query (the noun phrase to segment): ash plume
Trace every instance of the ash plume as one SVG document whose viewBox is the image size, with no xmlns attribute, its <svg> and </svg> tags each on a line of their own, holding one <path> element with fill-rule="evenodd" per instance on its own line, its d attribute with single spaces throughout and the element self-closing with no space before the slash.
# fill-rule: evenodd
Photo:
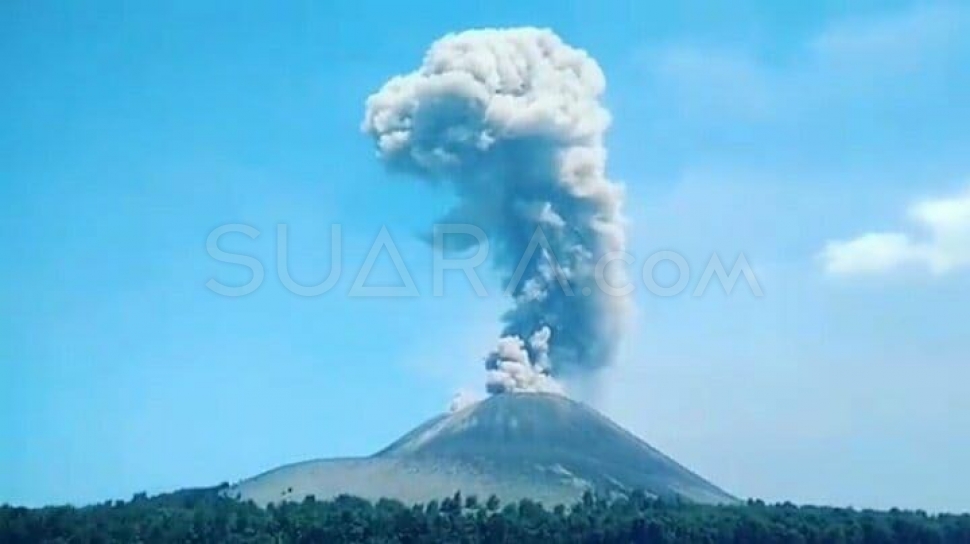
<svg viewBox="0 0 970 544">
<path fill-rule="evenodd" d="M 624 320 L 626 299 L 605 293 L 596 283 L 596 265 L 602 256 L 625 249 L 621 209 L 623 188 L 607 179 L 604 135 L 611 117 L 600 101 L 606 80 L 595 60 L 581 50 L 570 47 L 550 30 L 531 28 L 473 30 L 445 36 L 432 45 L 417 71 L 391 78 L 367 100 L 363 130 L 375 140 L 378 156 L 390 169 L 451 188 L 459 201 L 440 222 L 473 224 L 484 230 L 493 249 L 492 264 L 508 279 L 513 306 L 503 317 L 503 333 L 492 353 L 486 356 L 487 388 L 490 393 L 529 391 L 562 392 L 561 378 L 586 378 L 612 361 Z M 613 286 L 623 282 L 624 271 L 614 266 L 606 268 L 606 282 Z M 519 262 L 534 249 L 532 256 L 520 269 Z"/>
</svg>

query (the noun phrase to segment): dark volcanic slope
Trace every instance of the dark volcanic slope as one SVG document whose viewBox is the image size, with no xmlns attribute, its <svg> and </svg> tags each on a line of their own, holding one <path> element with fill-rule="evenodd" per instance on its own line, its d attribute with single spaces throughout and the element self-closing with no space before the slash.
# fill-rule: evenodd
<svg viewBox="0 0 970 544">
<path fill-rule="evenodd" d="M 527 497 L 549 504 L 575 501 L 587 489 L 603 493 L 640 489 L 657 496 L 678 496 L 702 503 L 734 502 L 732 497 L 681 466 L 597 412 L 581 404 L 559 396 L 542 394 L 500 394 L 455 413 L 429 420 L 371 458 L 311 461 L 283 467 L 237 484 L 228 493 L 260 503 L 300 499 L 310 493 L 322 499 L 345 493 L 374 499 L 386 496 L 408 502 L 422 502 L 453 494 L 455 490 L 484 497 L 494 494 L 507 501 Z"/>
</svg>

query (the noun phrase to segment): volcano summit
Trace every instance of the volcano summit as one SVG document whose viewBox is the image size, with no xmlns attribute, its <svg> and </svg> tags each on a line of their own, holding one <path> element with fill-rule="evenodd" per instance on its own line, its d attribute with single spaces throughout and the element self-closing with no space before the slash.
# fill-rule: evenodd
<svg viewBox="0 0 970 544">
<path fill-rule="evenodd" d="M 368 499 L 392 498 L 407 502 L 425 502 L 460 492 L 484 498 L 493 494 L 506 501 L 528 498 L 550 504 L 572 502 L 588 491 L 607 494 L 640 490 L 658 497 L 678 497 L 706 504 L 736 500 L 588 407 L 561 396 L 564 377 L 582 381 L 613 362 L 629 311 L 629 296 L 599 288 L 623 284 L 624 269 L 603 266 L 625 251 L 622 186 L 607 177 L 605 137 L 611 116 L 601 100 L 607 84 L 601 68 L 588 53 L 564 43 L 551 29 L 522 28 L 472 30 L 446 35 L 431 45 L 418 69 L 391 78 L 367 99 L 361 130 L 373 140 L 377 157 L 389 170 L 412 180 L 449 188 L 456 201 L 439 223 L 476 226 L 482 235 L 474 245 L 465 240 L 455 249 L 494 249 L 491 262 L 508 281 L 512 307 L 502 315 L 503 331 L 485 361 L 488 400 L 428 421 L 378 453 L 365 458 L 319 460 L 284 466 L 240 483 L 226 492 L 262 504 L 314 496 L 323 499 L 346 493 Z"/>
<path fill-rule="evenodd" d="M 344 494 L 375 500 L 384 496 L 409 503 L 429 501 L 452 495 L 455 491 L 484 498 L 494 494 L 505 502 L 527 498 L 548 504 L 569 503 L 579 499 L 586 490 L 601 494 L 624 493 L 639 489 L 653 496 L 681 498 L 700 503 L 728 503 L 737 500 L 682 466 L 589 407 L 558 395 L 538 393 L 507 393 L 494 396 L 456 412 L 432 418 L 371 457 L 315 460 L 281 467 L 234 485 L 226 491 L 231 496 L 261 504 L 301 500 L 310 494 L 322 500 Z"/>
</svg>

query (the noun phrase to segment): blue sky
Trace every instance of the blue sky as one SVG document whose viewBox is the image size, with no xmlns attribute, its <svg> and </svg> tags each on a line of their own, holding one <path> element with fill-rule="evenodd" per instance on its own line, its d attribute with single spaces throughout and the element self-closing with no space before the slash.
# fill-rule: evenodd
<svg viewBox="0 0 970 544">
<path fill-rule="evenodd" d="M 638 291 L 637 310 L 621 362 L 604 377 L 598 407 L 680 461 L 739 496 L 843 505 L 970 510 L 970 471 L 960 471 L 970 447 L 970 354 L 968 230 L 962 196 L 970 185 L 970 36 L 970 10 L 956 3 L 863 2 L 610 3 L 545 1 L 525 3 L 276 3 L 173 2 L 157 6 L 102 2 L 95 7 L 7 1 L 0 10 L 0 158 L 0 227 L 5 234 L 0 281 L 0 501 L 31 505 L 91 501 L 235 480 L 277 465 L 313 457 L 367 454 L 446 406 L 454 390 L 482 384 L 481 360 L 500 329 L 501 297 L 478 298 L 458 280 L 439 298 L 430 296 L 431 249 L 418 238 L 449 204 L 448 195 L 387 176 L 360 130 L 364 99 L 390 76 L 415 69 L 431 42 L 446 32 L 485 26 L 546 25 L 596 58 L 608 79 L 606 101 L 615 118 L 609 137 L 610 177 L 627 184 L 630 248 L 638 257 L 673 248 L 700 270 L 714 251 L 730 262 L 743 251 L 766 292 L 760 299 L 745 291 L 661 298 Z M 354 275 L 383 225 L 388 227 L 423 296 L 373 299 L 347 297 Z M 221 298 L 204 287 L 209 278 L 244 284 L 248 271 L 209 258 L 204 245 L 210 231 L 229 222 L 250 225 L 262 232 L 256 240 L 226 236 L 222 247 L 260 258 L 267 278 L 254 294 Z M 288 293 L 276 278 L 275 227 L 289 227 L 291 274 L 303 284 L 317 283 L 330 270 L 330 224 L 343 225 L 343 276 L 332 292 L 310 299 Z M 873 245 L 871 234 L 901 233 L 904 243 Z M 942 202 L 928 223 L 915 212 L 927 200 Z M 396 281 L 385 258 L 373 281 Z M 834 267 L 830 247 L 843 248 Z"/>
</svg>

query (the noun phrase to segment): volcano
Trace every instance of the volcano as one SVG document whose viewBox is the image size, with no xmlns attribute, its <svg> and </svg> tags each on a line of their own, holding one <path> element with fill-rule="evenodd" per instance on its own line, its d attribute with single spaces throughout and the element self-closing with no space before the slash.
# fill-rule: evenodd
<svg viewBox="0 0 970 544">
<path fill-rule="evenodd" d="M 373 500 L 385 497 L 409 503 L 426 502 L 460 492 L 466 496 L 475 495 L 484 499 L 494 494 L 505 502 L 527 498 L 547 504 L 572 503 L 588 491 L 599 494 L 620 494 L 639 490 L 656 497 L 678 498 L 700 503 L 732 503 L 737 499 L 680 465 L 588 406 L 557 395 L 534 393 L 504 393 L 426 422 L 370 457 L 314 460 L 281 467 L 233 485 L 225 493 L 242 500 L 252 500 L 258 504 L 301 500 L 309 494 L 323 500 L 345 494 Z"/>
</svg>

